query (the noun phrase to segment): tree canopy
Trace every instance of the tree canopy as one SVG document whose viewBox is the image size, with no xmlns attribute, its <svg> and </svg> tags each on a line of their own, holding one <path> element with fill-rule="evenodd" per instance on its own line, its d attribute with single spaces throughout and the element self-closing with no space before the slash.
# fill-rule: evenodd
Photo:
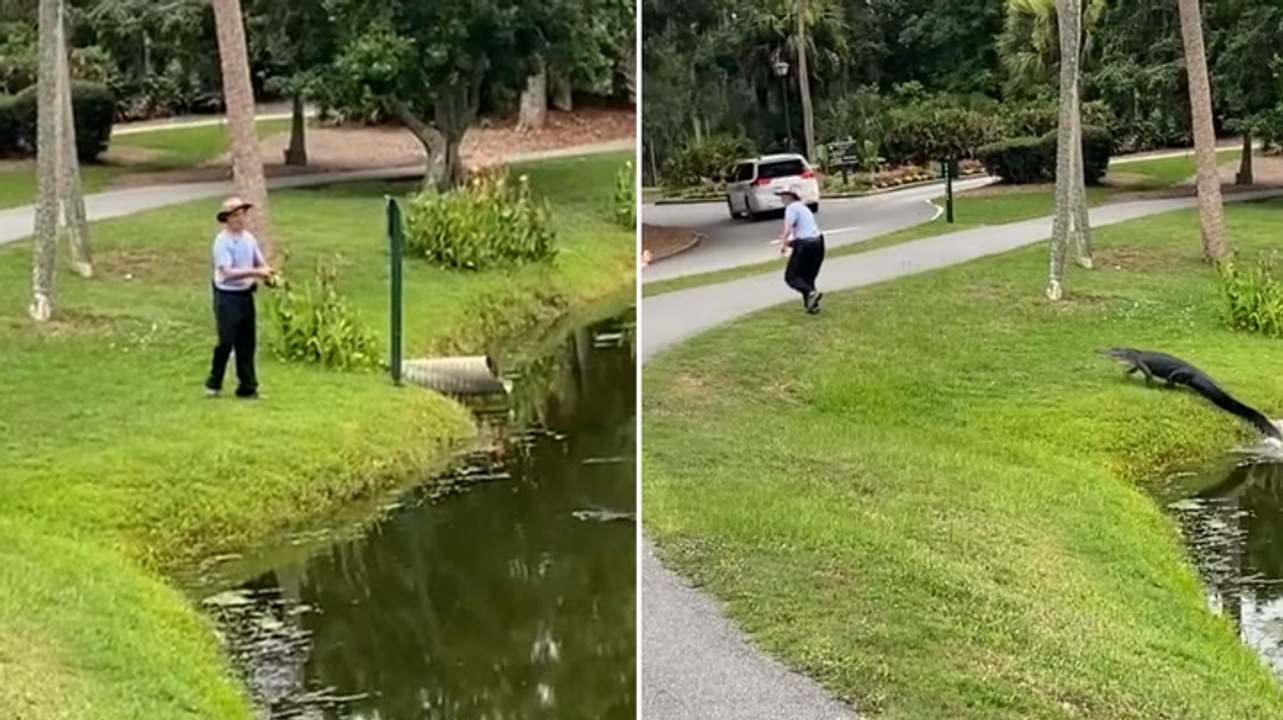
<svg viewBox="0 0 1283 720">
<path fill-rule="evenodd" d="M 979 0 L 970 4 L 932 0 L 813 0 L 810 4 L 809 70 L 820 143 L 848 136 L 873 143 L 887 153 L 896 108 L 933 106 L 1012 116 L 1036 112 L 1053 120 L 1059 60 L 1055 9 L 1052 0 Z M 785 82 L 773 72 L 777 59 L 795 64 L 794 40 L 788 33 L 796 4 L 785 0 L 642 0 L 643 80 L 647 109 L 643 116 L 643 139 L 649 154 L 647 172 L 663 172 L 666 161 L 711 137 L 724 136 L 763 152 L 783 148 L 787 130 L 801 127 L 794 67 Z M 1144 150 L 1191 143 L 1189 101 L 1177 5 L 1136 0 L 1088 0 L 1083 2 L 1082 97 L 1084 112 L 1106 124 L 1118 151 Z M 1203 7 L 1217 127 L 1225 133 L 1254 127 L 1260 136 L 1283 137 L 1278 51 L 1283 45 L 1283 7 L 1269 0 L 1205 0 Z"/>
</svg>

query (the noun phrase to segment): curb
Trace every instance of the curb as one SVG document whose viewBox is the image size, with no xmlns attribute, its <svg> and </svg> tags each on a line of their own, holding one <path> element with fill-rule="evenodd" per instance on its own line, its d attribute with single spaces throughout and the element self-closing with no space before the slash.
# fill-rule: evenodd
<svg viewBox="0 0 1283 720">
<path fill-rule="evenodd" d="M 850 192 L 822 195 L 821 200 L 830 200 L 853 199 L 880 195 L 898 191 L 930 186 L 939 184 L 943 185 L 945 181 L 940 178 L 857 192 Z M 661 198 L 649 203 L 654 206 L 708 204 L 724 202 L 725 196 L 698 196 L 689 198 Z M 990 176 L 985 173 L 976 173 L 971 175 L 966 175 L 953 179 L 956 183 Z"/>
<path fill-rule="evenodd" d="M 683 246 L 677 249 L 660 256 L 653 255 L 649 264 L 654 265 L 660 262 L 691 250 L 709 237 L 704 233 L 694 231 L 690 231 L 691 238 L 689 242 Z"/>
</svg>

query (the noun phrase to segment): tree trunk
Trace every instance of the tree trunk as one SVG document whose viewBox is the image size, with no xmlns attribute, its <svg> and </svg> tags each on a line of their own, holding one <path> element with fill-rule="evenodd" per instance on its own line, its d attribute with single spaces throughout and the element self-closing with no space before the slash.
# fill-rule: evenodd
<svg viewBox="0 0 1283 720">
<path fill-rule="evenodd" d="M 797 38 L 798 74 L 799 88 L 803 115 L 805 148 L 803 153 L 809 162 L 815 162 L 814 114 L 809 84 L 809 75 L 806 50 L 806 28 L 805 24 L 806 6 L 806 0 L 797 0 Z"/>
<path fill-rule="evenodd" d="M 240 0 L 212 0 L 215 19 L 233 168 L 233 180 L 238 192 L 256 207 L 253 217 L 253 230 L 269 262 L 274 264 L 275 256 L 272 239 L 267 187 L 255 125 L 255 102 L 251 80 L 243 17 Z"/>
<path fill-rule="evenodd" d="M 528 78 L 526 88 L 521 94 L 519 111 L 518 132 L 528 132 L 543 129 L 546 124 L 548 101 L 548 75 L 546 66 L 541 60 L 538 72 Z"/>
<path fill-rule="evenodd" d="M 444 171 L 442 181 L 442 189 L 454 188 L 466 181 L 468 173 L 461 156 L 462 143 L 468 130 L 475 122 L 480 111 L 482 86 L 485 80 L 485 65 L 477 68 L 469 80 L 444 93 L 435 108 L 435 121 L 445 139 Z"/>
<path fill-rule="evenodd" d="M 67 52 L 65 5 L 59 0 L 59 24 L 57 28 L 57 65 L 56 72 L 58 96 L 56 118 L 57 129 L 58 177 L 56 182 L 62 221 L 66 229 L 69 244 L 73 270 L 83 278 L 93 277 L 92 257 L 89 240 L 89 231 L 80 179 L 80 172 L 77 146 L 69 60 Z"/>
<path fill-rule="evenodd" d="M 1198 0 L 1178 0 L 1178 6 L 1188 82 L 1197 169 L 1198 196 L 1204 258 L 1209 262 L 1220 262 L 1228 253 L 1221 189 L 1216 157 L 1216 141 L 1213 122 L 1212 102 L 1200 9 Z"/>
<path fill-rule="evenodd" d="M 553 93 L 552 104 L 557 110 L 568 113 L 573 111 L 573 80 L 567 72 L 553 72 L 551 79 Z"/>
<path fill-rule="evenodd" d="M 395 108 L 395 114 L 400 121 L 416 138 L 423 145 L 427 157 L 423 183 L 424 188 L 441 186 L 446 154 L 446 141 L 444 136 L 439 130 L 420 119 L 408 106 L 400 105 Z"/>
<path fill-rule="evenodd" d="M 456 131 L 448 131 L 444 133 L 446 143 L 444 157 L 444 164 L 438 186 L 442 191 L 457 187 L 466 181 L 466 168 L 461 158 L 461 148 L 464 132 Z"/>
<path fill-rule="evenodd" d="M 285 154 L 285 164 L 291 166 L 306 166 L 308 162 L 306 146 L 306 122 L 303 99 L 301 95 L 296 93 L 292 99 L 291 135 L 288 147 Z"/>
<path fill-rule="evenodd" d="M 1068 28 L 1069 39 L 1072 43 L 1071 51 L 1067 56 L 1072 66 L 1068 74 L 1072 79 L 1069 119 L 1071 123 L 1070 144 L 1071 156 L 1070 185 L 1071 227 L 1069 232 L 1079 266 L 1088 269 L 1093 267 L 1092 250 L 1086 194 L 1083 149 L 1081 107 L 1081 64 L 1083 40 L 1082 15 L 1082 0 L 1073 0 L 1072 27 Z"/>
<path fill-rule="evenodd" d="M 1243 135 L 1242 156 L 1241 154 L 1240 168 L 1236 177 L 1236 184 L 1244 186 L 1249 186 L 1254 184 L 1253 152 L 1253 138 L 1250 131 L 1245 131 Z"/>
<path fill-rule="evenodd" d="M 1050 300 L 1059 301 L 1063 296 L 1065 261 L 1068 247 L 1072 240 L 1075 218 L 1073 210 L 1074 158 L 1073 116 L 1075 91 L 1077 80 L 1073 58 L 1076 54 L 1076 41 L 1072 32 L 1074 15 L 1078 12 L 1078 0 L 1056 0 L 1061 55 L 1060 70 L 1060 99 L 1057 129 L 1057 159 L 1055 177 L 1055 210 L 1050 247 L 1051 251 L 1049 281 L 1045 293 Z"/>
<path fill-rule="evenodd" d="M 58 0 L 40 0 L 38 8 L 39 36 L 38 41 L 37 130 L 37 168 L 38 194 L 35 217 L 35 236 L 32 281 L 32 302 L 29 308 L 30 316 L 38 322 L 47 322 L 53 314 L 58 208 L 57 185 L 58 166 L 57 149 L 57 46 Z"/>
</svg>

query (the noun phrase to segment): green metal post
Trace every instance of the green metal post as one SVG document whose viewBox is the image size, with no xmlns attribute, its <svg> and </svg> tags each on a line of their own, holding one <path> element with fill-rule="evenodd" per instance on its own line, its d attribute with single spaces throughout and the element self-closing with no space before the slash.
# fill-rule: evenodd
<svg viewBox="0 0 1283 720">
<path fill-rule="evenodd" d="M 401 215 L 399 207 L 395 199 L 390 196 L 385 196 L 387 201 L 387 212 L 388 234 L 390 247 L 391 331 L 390 366 L 393 383 L 397 386 L 402 386 L 402 366 L 403 258 L 403 241 Z"/>
<path fill-rule="evenodd" d="M 942 164 L 946 182 L 946 217 L 947 223 L 952 224 L 954 223 L 953 181 L 955 172 L 955 165 L 953 160 L 945 160 Z"/>
</svg>

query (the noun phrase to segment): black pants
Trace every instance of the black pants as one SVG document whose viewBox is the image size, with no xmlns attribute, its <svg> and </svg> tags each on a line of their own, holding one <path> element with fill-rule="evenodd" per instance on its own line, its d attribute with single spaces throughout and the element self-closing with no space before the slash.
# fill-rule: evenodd
<svg viewBox="0 0 1283 720">
<path fill-rule="evenodd" d="M 799 239 L 792 242 L 792 251 L 785 270 L 785 281 L 788 286 L 802 294 L 804 303 L 810 293 L 815 290 L 815 281 L 819 274 L 825 253 L 824 237 L 821 235 L 815 238 Z"/>
<path fill-rule="evenodd" d="M 253 290 L 231 292 L 213 288 L 213 301 L 218 337 L 217 344 L 213 352 L 211 371 L 206 383 L 208 389 L 221 390 L 230 354 L 235 353 L 238 384 L 236 395 L 249 396 L 257 392 L 258 384 L 254 364 L 256 348 L 256 315 Z"/>
</svg>

